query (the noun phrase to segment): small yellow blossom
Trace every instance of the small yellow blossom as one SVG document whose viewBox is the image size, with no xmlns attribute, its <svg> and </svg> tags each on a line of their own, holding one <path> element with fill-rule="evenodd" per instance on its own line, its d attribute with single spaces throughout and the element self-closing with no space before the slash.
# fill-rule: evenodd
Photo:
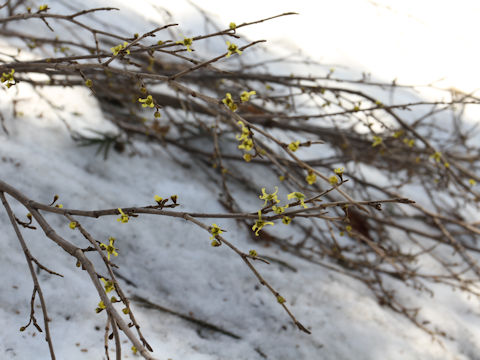
<svg viewBox="0 0 480 360">
<path fill-rule="evenodd" d="M 132 353 L 136 355 L 138 350 L 136 350 L 138 349 L 134 346 L 131 347 Z"/>
<path fill-rule="evenodd" d="M 404 131 L 402 130 L 398 130 L 400 131 L 396 131 L 393 135 L 394 138 L 398 138 L 404 134 Z"/>
<path fill-rule="evenodd" d="M 309 171 L 307 176 L 306 177 L 306 181 L 311 185 L 315 183 L 316 182 L 316 178 L 317 178 L 315 174 L 311 171 Z"/>
<path fill-rule="evenodd" d="M 268 202 L 274 202 L 279 203 L 280 201 L 277 196 L 278 191 L 278 187 L 276 185 L 275 188 L 275 192 L 273 193 L 266 193 L 265 188 L 262 188 L 262 195 L 259 196 L 260 199 L 265 200 L 264 205 L 262 206 L 266 206 Z"/>
<path fill-rule="evenodd" d="M 243 91 L 240 96 L 240 98 L 242 102 L 246 102 L 249 101 L 250 96 L 255 95 L 256 93 L 256 91 L 252 91 L 248 92 L 247 91 Z"/>
<path fill-rule="evenodd" d="M 238 144 L 238 148 L 241 149 L 245 149 L 247 151 L 251 150 L 253 147 L 253 140 L 250 138 L 246 138 L 246 140 L 245 138 L 239 146 Z"/>
<path fill-rule="evenodd" d="M 211 242 L 211 246 L 213 247 L 217 247 L 221 245 L 221 241 L 220 243 L 217 239 L 215 239 Z"/>
<path fill-rule="evenodd" d="M 226 106 L 230 108 L 231 111 L 235 112 L 238 108 L 238 107 L 233 100 L 231 95 L 230 93 L 226 93 L 226 95 L 224 99 L 222 99 L 222 101 Z"/>
<path fill-rule="evenodd" d="M 261 210 L 259 210 L 258 213 L 258 220 L 256 220 L 254 226 L 253 224 L 252 230 L 255 231 L 255 235 L 257 236 L 259 235 L 259 231 L 266 225 L 275 225 L 273 224 L 275 223 L 262 220 L 261 215 Z"/>
<path fill-rule="evenodd" d="M 231 56 L 232 54 L 237 53 L 240 55 L 242 54 L 242 51 L 240 51 L 237 45 L 228 41 L 226 42 L 227 46 L 227 50 L 228 52 L 226 56 L 227 58 Z"/>
<path fill-rule="evenodd" d="M 218 234 L 219 235 L 223 233 L 223 231 L 217 224 L 213 223 L 210 228 L 210 233 L 213 235 L 210 238 L 211 240 L 215 238 Z"/>
<path fill-rule="evenodd" d="M 444 166 L 445 168 L 449 168 L 450 167 L 450 163 L 446 162 L 445 161 Z"/>
<path fill-rule="evenodd" d="M 243 155 L 243 159 L 247 162 L 250 162 L 252 158 L 251 154 L 246 153 Z"/>
<path fill-rule="evenodd" d="M 272 210 L 277 214 L 281 214 L 285 212 L 285 211 L 289 206 L 288 204 L 286 205 L 282 207 L 283 206 L 278 206 L 276 205 L 272 206 Z"/>
<path fill-rule="evenodd" d="M 303 193 L 299 192 L 293 192 L 287 195 L 287 199 L 289 200 L 294 198 L 297 199 L 304 208 L 307 208 L 307 206 L 304 202 L 305 196 Z"/>
<path fill-rule="evenodd" d="M 141 104 L 142 102 L 142 107 L 148 107 L 153 108 L 155 106 L 154 101 L 151 95 L 148 95 L 147 98 L 143 99 L 144 98 L 138 98 L 138 100 Z"/>
<path fill-rule="evenodd" d="M 233 22 L 232 21 L 229 25 L 229 27 L 231 30 L 235 30 L 236 28 L 236 24 Z"/>
<path fill-rule="evenodd" d="M 190 48 L 193 42 L 193 38 L 189 38 L 183 37 L 185 38 L 181 41 L 177 41 L 176 44 L 181 44 L 185 46 L 186 46 L 188 52 L 190 52 L 192 51 L 191 48 Z"/>
<path fill-rule="evenodd" d="M 372 144 L 372 147 L 375 147 L 381 144 L 382 144 L 383 141 L 381 137 L 377 136 L 373 136 L 373 140 L 374 140 Z"/>
<path fill-rule="evenodd" d="M 93 83 L 91 79 L 87 79 L 85 82 L 85 85 L 90 88 L 92 87 Z"/>
<path fill-rule="evenodd" d="M 334 169 L 334 173 L 340 176 L 343 175 L 345 169 L 342 167 L 340 168 L 338 168 Z"/>
<path fill-rule="evenodd" d="M 73 221 L 69 223 L 70 230 L 71 228 L 72 230 L 76 228 L 77 224 L 75 221 Z"/>
<path fill-rule="evenodd" d="M 130 312 L 129 308 L 127 307 L 126 307 L 122 309 L 122 312 L 125 314 L 129 314 Z"/>
<path fill-rule="evenodd" d="M 101 280 L 104 284 L 105 292 L 108 293 L 113 290 L 115 289 L 115 288 L 114 284 L 112 280 L 107 280 L 102 277 Z"/>
<path fill-rule="evenodd" d="M 14 69 L 10 69 L 12 70 L 8 73 L 2 73 L 0 82 L 5 83 L 4 85 L 8 88 L 12 87 L 11 86 L 16 84 L 16 81 L 14 77 L 15 70 Z"/>
<path fill-rule="evenodd" d="M 403 141 L 407 146 L 412 147 L 414 146 L 415 142 L 415 140 L 413 139 L 404 138 Z"/>
<path fill-rule="evenodd" d="M 345 228 L 348 233 L 350 233 L 352 230 L 352 226 L 351 225 L 347 225 Z"/>
<path fill-rule="evenodd" d="M 336 185 L 339 181 L 337 176 L 333 175 L 330 178 L 329 176 L 329 181 L 332 186 Z"/>
<path fill-rule="evenodd" d="M 280 181 L 284 181 L 285 180 L 285 176 L 283 175 L 281 175 L 278 177 Z"/>
<path fill-rule="evenodd" d="M 99 245 L 102 249 L 107 251 L 107 257 L 109 261 L 110 259 L 111 255 L 118 256 L 117 249 L 114 245 L 115 239 L 116 238 L 110 237 L 109 238 L 109 245 L 102 243 Z"/>
<path fill-rule="evenodd" d="M 45 5 L 40 5 L 38 9 L 39 9 L 39 12 L 46 11 L 48 9 L 48 5 L 43 4 Z"/>
<path fill-rule="evenodd" d="M 474 186 L 478 183 L 473 179 L 469 179 L 469 184 L 472 186 Z"/>
<path fill-rule="evenodd" d="M 300 145 L 300 141 L 294 141 L 296 142 L 291 142 L 288 146 L 289 149 L 293 152 L 297 151 Z"/>
<path fill-rule="evenodd" d="M 116 46 L 111 48 L 111 50 L 114 56 L 118 55 L 121 52 L 128 46 L 128 43 L 126 42 L 122 43 L 124 44 L 120 44 Z M 125 52 L 128 56 L 130 53 L 130 49 L 129 51 L 128 48 Z"/>
<path fill-rule="evenodd" d="M 287 216 L 283 216 L 282 219 L 282 223 L 286 225 L 290 224 L 292 220 L 291 218 Z"/>
<path fill-rule="evenodd" d="M 249 255 L 253 257 L 257 257 L 258 255 L 257 251 L 253 249 L 249 250 Z"/>
<path fill-rule="evenodd" d="M 437 151 L 434 154 L 430 155 L 430 158 L 433 158 L 435 162 L 438 162 L 436 163 L 440 162 L 441 158 L 441 153 Z"/>
<path fill-rule="evenodd" d="M 98 304 L 96 310 L 97 314 L 98 313 L 104 310 L 105 308 L 106 310 L 106 307 L 102 299 Z"/>
<path fill-rule="evenodd" d="M 125 214 L 121 208 L 118 208 L 118 210 L 120 214 L 120 218 L 119 218 L 116 220 L 122 223 L 127 223 L 129 220 L 129 216 Z"/>
<path fill-rule="evenodd" d="M 160 203 L 163 199 L 163 198 L 157 195 L 156 196 L 155 194 L 154 199 L 157 203 Z"/>
<path fill-rule="evenodd" d="M 281 297 L 283 296 L 278 295 L 277 298 L 278 303 L 282 304 L 286 302 L 285 298 Z"/>
</svg>

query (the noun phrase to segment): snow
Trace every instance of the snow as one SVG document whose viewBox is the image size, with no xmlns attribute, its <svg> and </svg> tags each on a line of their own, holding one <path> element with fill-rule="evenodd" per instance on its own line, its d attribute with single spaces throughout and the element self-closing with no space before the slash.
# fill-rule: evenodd
<svg viewBox="0 0 480 360">
<path fill-rule="evenodd" d="M 159 359 L 354 359 L 447 359 L 466 360 L 478 357 L 480 334 L 478 300 L 438 285 L 431 285 L 436 294 L 434 301 L 427 295 L 399 285 L 403 297 L 422 307 L 422 317 L 446 330 L 452 340 L 444 339 L 441 345 L 403 317 L 379 305 L 368 288 L 354 279 L 303 260 L 273 247 L 255 245 L 232 220 L 206 219 L 205 224 L 214 222 L 227 231 L 226 238 L 245 251 L 255 247 L 259 254 L 279 259 L 289 264 L 295 271 L 276 263 L 257 266 L 263 276 L 284 294 L 295 316 L 313 332 L 311 336 L 298 331 L 272 296 L 261 286 L 238 256 L 225 246 L 211 248 L 208 233 L 182 219 L 143 215 L 124 224 L 117 222 L 115 216 L 97 219 L 78 219 L 97 238 L 106 242 L 109 236 L 116 237 L 120 255 L 115 259 L 122 286 L 130 296 L 141 296 L 156 304 L 210 323 L 241 337 L 237 339 L 203 328 L 172 315 L 142 306 L 140 301 L 132 301 L 132 308 L 145 336 Z M 41 93 L 58 107 L 55 111 L 25 83 L 3 93 L 0 106 L 9 135 L 0 131 L 0 178 L 36 201 L 49 204 L 56 193 L 65 207 L 80 209 L 99 209 L 151 205 L 155 194 L 166 197 L 177 193 L 181 205 L 177 210 L 195 212 L 223 212 L 217 200 L 220 190 L 201 172 L 183 168 L 162 147 L 134 144 L 141 155 L 131 156 L 111 151 L 106 161 L 91 147 L 77 147 L 70 138 L 65 124 L 80 131 L 91 129 L 116 132 L 112 124 L 104 118 L 94 98 L 84 89 L 42 89 Z M 276 2 L 275 6 L 257 7 L 258 1 L 243 1 L 235 5 L 221 1 L 198 2 L 205 9 L 221 13 L 219 20 L 223 23 L 249 21 L 287 11 L 300 11 L 300 16 L 278 19 L 241 32 L 251 38 L 283 39 L 283 45 L 292 44 L 325 63 L 335 63 L 362 71 L 372 72 L 380 78 L 398 77 L 408 82 L 420 83 L 435 80 L 444 63 L 455 62 L 454 54 L 469 54 L 468 46 L 448 50 L 453 54 L 436 53 L 438 61 L 430 71 L 417 78 L 409 69 L 429 67 L 433 60 L 422 60 L 424 41 L 431 45 L 463 35 L 461 29 L 451 35 L 436 32 L 445 24 L 419 6 L 415 16 L 426 16 L 432 27 L 425 31 L 426 23 L 406 17 L 413 2 L 384 1 L 381 7 L 365 2 L 351 0 L 344 2 Z M 77 268 L 73 260 L 39 231 L 24 230 L 23 234 L 32 253 L 42 264 L 65 276 L 61 278 L 41 272 L 39 277 L 48 306 L 53 341 L 58 360 L 105 359 L 103 344 L 105 314 L 94 313 L 99 300 L 86 274 Z M 3 277 L 0 294 L 0 359 L 50 359 L 43 335 L 30 326 L 24 333 L 17 330 L 28 321 L 32 284 L 24 256 L 3 209 L 0 213 L 1 236 L 0 267 Z M 124 13 L 107 15 L 123 17 L 122 27 L 132 33 L 150 29 L 147 21 L 159 21 L 161 11 L 154 7 L 157 1 L 111 1 L 123 8 Z M 187 37 L 203 27 L 194 8 L 179 1 L 171 11 Z M 85 247 L 79 232 L 68 229 L 68 219 L 53 215 L 46 216 L 59 233 Z M 389 57 L 397 56 L 385 49 L 386 43 L 398 47 L 398 52 L 418 54 L 404 66 L 396 65 L 393 75 Z M 402 39 L 395 38 L 392 32 L 363 27 L 371 19 L 380 27 L 402 28 Z M 254 212 L 262 202 L 256 198 L 246 198 L 242 205 Z M 7 197 L 18 218 L 24 218 L 27 211 Z M 15 110 L 24 115 L 11 117 L 13 98 L 20 98 Z M 126 341 L 122 358 L 135 358 Z M 107 2 L 90 0 L 83 6 L 104 6 Z M 392 15 L 385 6 L 395 6 L 402 15 Z M 411 31 L 420 34 L 419 42 L 411 43 Z M 350 37 L 345 28 L 356 28 L 356 38 Z M 463 74 L 452 72 L 451 81 L 462 79 Z M 435 2 L 445 15 L 452 9 Z M 178 159 L 187 159 L 188 154 L 174 153 Z M 468 21 L 476 21 L 477 6 Z M 431 42 L 432 32 L 442 39 Z M 41 325 L 41 308 L 35 311 Z M 286 189 L 280 188 L 281 197 L 286 198 Z M 50 7 L 63 6 L 52 0 Z M 368 44 L 367 51 L 359 51 Z M 265 180 L 265 187 L 273 182 Z"/>
</svg>

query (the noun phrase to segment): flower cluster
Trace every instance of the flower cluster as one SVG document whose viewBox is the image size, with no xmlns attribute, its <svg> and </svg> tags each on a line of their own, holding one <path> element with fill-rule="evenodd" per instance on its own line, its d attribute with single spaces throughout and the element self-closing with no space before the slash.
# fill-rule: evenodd
<svg viewBox="0 0 480 360">
<path fill-rule="evenodd" d="M 115 239 L 116 238 L 110 237 L 109 238 L 109 244 L 100 243 L 100 248 L 107 251 L 107 257 L 109 261 L 111 256 L 111 255 L 118 256 L 117 249 L 114 245 Z"/>
<path fill-rule="evenodd" d="M 145 98 L 138 98 L 138 100 L 141 104 L 142 102 L 142 107 L 148 107 L 153 108 L 155 106 L 154 101 L 151 95 L 149 95 Z"/>
<path fill-rule="evenodd" d="M 383 139 L 381 137 L 377 136 L 373 136 L 372 148 L 373 147 L 375 147 L 383 143 Z"/>
<path fill-rule="evenodd" d="M 222 101 L 231 111 L 235 112 L 238 108 L 238 107 L 235 103 L 232 97 L 231 93 L 226 93 L 226 95 L 224 99 L 222 99 Z"/>
<path fill-rule="evenodd" d="M 210 232 L 212 235 L 210 238 L 211 241 L 212 239 L 211 246 L 216 247 L 220 246 L 221 244 L 221 242 L 215 237 L 223 233 L 223 231 L 217 224 L 213 223 L 210 228 Z"/>
<path fill-rule="evenodd" d="M 274 225 L 274 223 L 272 222 L 266 221 L 262 219 L 261 214 L 261 210 L 259 210 L 258 213 L 258 218 L 252 228 L 253 231 L 255 231 L 255 235 L 257 236 L 259 235 L 259 231 L 266 225 Z"/>
<path fill-rule="evenodd" d="M 313 185 L 316 181 L 316 176 L 313 172 L 313 171 L 309 170 L 311 171 L 308 171 L 308 175 L 306 177 L 306 181 L 309 183 L 307 184 Z"/>
<path fill-rule="evenodd" d="M 269 203 L 279 203 L 280 201 L 277 196 L 278 191 L 278 187 L 276 185 L 275 188 L 275 192 L 273 193 L 266 193 L 265 188 L 262 188 L 262 195 L 259 196 L 260 199 L 265 200 L 264 205 L 262 206 L 266 206 L 268 202 Z"/>
<path fill-rule="evenodd" d="M 181 41 L 177 41 L 176 44 L 180 44 L 184 45 L 187 49 L 188 52 L 192 52 L 191 47 L 191 46 L 193 43 L 193 38 L 189 38 L 183 37 L 185 38 Z"/>
<path fill-rule="evenodd" d="M 291 142 L 288 146 L 289 150 L 293 152 L 297 151 L 300 145 L 300 141 L 294 141 L 296 142 Z"/>
<path fill-rule="evenodd" d="M 237 45 L 228 41 L 226 42 L 227 46 L 227 50 L 228 52 L 226 56 L 227 58 L 231 56 L 232 54 L 237 53 L 240 55 L 242 54 L 242 51 L 240 51 Z"/>
<path fill-rule="evenodd" d="M 123 212 L 124 211 L 120 208 L 118 208 L 118 210 L 120 214 L 120 218 L 119 218 L 116 220 L 122 223 L 127 223 L 129 220 L 129 216 Z"/>
<path fill-rule="evenodd" d="M 120 44 L 116 46 L 111 48 L 111 50 L 114 56 L 118 55 L 121 52 L 123 52 L 128 55 L 130 54 L 130 50 L 124 50 L 128 45 L 127 41 L 122 44 Z"/>
<path fill-rule="evenodd" d="M 299 201 L 301 206 L 302 206 L 305 208 L 307 208 L 307 206 L 304 202 L 305 198 L 305 196 L 303 193 L 299 192 L 293 192 L 289 194 L 288 193 L 287 198 L 288 200 L 293 199 L 295 199 Z"/>
<path fill-rule="evenodd" d="M 240 96 L 240 98 L 242 102 L 246 102 L 249 101 L 250 96 L 255 95 L 256 95 L 256 91 L 253 90 L 248 92 L 247 91 L 243 91 Z"/>
<path fill-rule="evenodd" d="M 16 84 L 14 77 L 15 70 L 14 69 L 10 69 L 12 70 L 8 73 L 2 73 L 1 80 L 2 83 L 8 88 L 12 87 L 11 86 Z"/>
<path fill-rule="evenodd" d="M 238 146 L 239 149 L 244 149 L 242 150 L 248 151 L 252 150 L 254 145 L 253 140 L 251 136 L 252 134 L 250 130 L 242 121 L 238 121 L 238 124 L 243 127 L 242 128 L 241 133 L 236 135 L 236 139 L 241 143 Z M 251 159 L 251 154 L 245 153 L 244 158 L 248 163 Z"/>
</svg>

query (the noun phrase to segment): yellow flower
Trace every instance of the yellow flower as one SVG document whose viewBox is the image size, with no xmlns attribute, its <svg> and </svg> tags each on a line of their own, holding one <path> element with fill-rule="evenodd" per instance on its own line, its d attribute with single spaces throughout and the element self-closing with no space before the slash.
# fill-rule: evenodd
<svg viewBox="0 0 480 360">
<path fill-rule="evenodd" d="M 309 171 L 307 176 L 306 177 L 306 181 L 311 185 L 315 183 L 316 181 L 316 175 L 311 171 Z"/>
<path fill-rule="evenodd" d="M 300 141 L 294 141 L 296 142 L 291 142 L 288 146 L 289 149 L 293 152 L 297 151 L 300 145 Z"/>
<path fill-rule="evenodd" d="M 249 251 L 249 255 L 253 257 L 257 257 L 258 255 L 259 254 L 255 251 L 257 250 L 252 249 Z"/>
<path fill-rule="evenodd" d="M 248 92 L 247 91 L 243 91 L 240 96 L 242 102 L 246 102 L 249 101 L 250 96 L 255 95 L 256 93 L 256 91 L 252 91 Z"/>
<path fill-rule="evenodd" d="M 137 348 L 134 346 L 132 346 L 131 349 L 133 353 L 133 354 L 137 354 Z"/>
<path fill-rule="evenodd" d="M 148 95 L 146 99 L 138 98 L 138 100 L 141 104 L 142 102 L 142 107 L 148 107 L 153 108 L 155 106 L 154 101 L 151 95 Z"/>
<path fill-rule="evenodd" d="M 285 298 L 281 297 L 283 296 L 278 295 L 277 298 L 278 303 L 282 304 L 286 302 Z"/>
<path fill-rule="evenodd" d="M 118 256 L 117 249 L 114 245 L 115 238 L 111 237 L 109 237 L 109 245 L 102 243 L 99 245 L 102 249 L 107 251 L 107 257 L 109 261 L 111 256 L 111 255 Z"/>
<path fill-rule="evenodd" d="M 438 162 L 436 163 L 440 162 L 441 158 L 441 153 L 437 151 L 438 152 L 436 152 L 429 157 L 432 158 L 433 158 L 435 162 Z"/>
<path fill-rule="evenodd" d="M 224 99 L 222 99 L 222 101 L 226 106 L 230 108 L 231 111 L 235 112 L 238 108 L 238 107 L 233 100 L 231 95 L 230 93 L 226 93 L 226 95 Z"/>
<path fill-rule="evenodd" d="M 342 168 L 338 168 L 334 169 L 334 173 L 340 176 L 343 175 L 344 170 L 343 166 Z"/>
<path fill-rule="evenodd" d="M 291 218 L 287 216 L 283 216 L 282 219 L 282 223 L 286 225 L 290 224 L 292 220 Z"/>
<path fill-rule="evenodd" d="M 275 206 L 277 205 L 272 206 L 272 210 L 277 214 L 282 214 L 289 206 L 288 204 L 282 207 L 283 206 Z"/>
<path fill-rule="evenodd" d="M 336 185 L 337 184 L 339 180 L 338 180 L 337 176 L 333 175 L 330 178 L 329 176 L 329 181 L 332 186 Z"/>
<path fill-rule="evenodd" d="M 211 246 L 213 247 L 217 247 L 221 245 L 221 241 L 220 243 L 217 239 L 215 239 L 211 242 Z"/>
<path fill-rule="evenodd" d="M 111 50 L 114 56 L 118 55 L 119 53 L 125 49 L 128 45 L 127 41 L 122 44 L 120 44 L 116 46 L 111 48 Z M 126 50 L 125 52 L 128 56 L 130 54 L 130 50 Z"/>
<path fill-rule="evenodd" d="M 155 194 L 154 199 L 157 203 L 160 203 L 163 199 L 163 198 L 157 195 L 156 196 Z"/>
<path fill-rule="evenodd" d="M 294 198 L 297 199 L 304 208 L 307 208 L 307 206 L 304 202 L 305 196 L 303 193 L 299 192 L 293 192 L 287 195 L 287 199 L 289 200 Z"/>
<path fill-rule="evenodd" d="M 372 144 L 372 147 L 375 147 L 381 144 L 382 144 L 383 141 L 381 137 L 377 136 L 373 136 L 373 140 L 374 140 Z"/>
<path fill-rule="evenodd" d="M 104 310 L 105 308 L 106 310 L 106 307 L 103 301 L 103 300 L 99 302 L 96 309 L 96 313 L 98 313 Z"/>
<path fill-rule="evenodd" d="M 398 130 L 400 131 L 396 131 L 393 135 L 394 138 L 397 138 L 403 135 L 404 133 L 404 131 L 402 130 Z"/>
<path fill-rule="evenodd" d="M 474 186 L 478 183 L 473 179 L 469 179 L 469 184 L 472 186 Z"/>
<path fill-rule="evenodd" d="M 243 155 L 243 158 L 246 162 L 250 162 L 252 158 L 251 154 L 246 153 L 246 154 Z"/>
<path fill-rule="evenodd" d="M 258 214 L 258 218 L 252 228 L 253 231 L 255 231 L 255 235 L 257 236 L 259 235 L 259 231 L 266 225 L 275 225 L 273 224 L 275 223 L 262 220 L 261 216 L 261 212 L 259 209 Z"/>
<path fill-rule="evenodd" d="M 39 8 L 39 12 L 46 11 L 48 9 L 48 5 L 40 5 Z"/>
<path fill-rule="evenodd" d="M 415 140 L 413 139 L 404 138 L 403 141 L 407 146 L 412 147 L 414 146 Z M 440 152 L 439 155 L 440 157 Z"/>
<path fill-rule="evenodd" d="M 114 284 L 112 280 L 105 280 L 102 276 L 101 280 L 104 284 L 104 286 L 106 293 L 108 293 L 113 290 L 115 289 L 115 288 Z"/>
<path fill-rule="evenodd" d="M 213 235 L 210 238 L 211 240 L 215 238 L 218 234 L 219 235 L 223 233 L 223 230 L 220 229 L 217 224 L 213 223 L 210 228 L 210 233 Z"/>
<path fill-rule="evenodd" d="M 76 228 L 77 224 L 75 221 L 73 221 L 69 223 L 69 226 L 72 230 Z"/>
<path fill-rule="evenodd" d="M 275 188 L 275 192 L 270 194 L 266 193 L 265 188 L 262 188 L 262 195 L 259 196 L 260 199 L 265 200 L 265 202 L 263 206 L 266 206 L 268 202 L 274 202 L 279 203 L 280 201 L 277 196 L 278 191 L 278 187 L 276 185 Z"/>
<path fill-rule="evenodd" d="M 2 73 L 0 82 L 5 83 L 4 85 L 8 88 L 12 87 L 11 86 L 16 84 L 14 77 L 15 70 L 14 69 L 10 69 L 12 70 L 8 73 Z"/>
<path fill-rule="evenodd" d="M 185 36 L 183 41 L 177 41 L 176 44 L 184 44 L 182 45 L 186 46 L 188 52 L 190 52 L 192 51 L 190 47 L 191 46 L 193 42 L 193 38 L 187 38 Z"/>
<path fill-rule="evenodd" d="M 227 58 L 231 56 L 234 53 L 238 53 L 240 56 L 242 53 L 242 51 L 240 51 L 237 45 L 228 41 L 226 42 L 227 46 L 227 50 L 228 52 L 226 56 Z"/>
<path fill-rule="evenodd" d="M 127 223 L 129 220 L 129 216 L 125 214 L 121 208 L 118 208 L 118 210 L 120 214 L 120 218 L 119 218 L 116 220 L 122 223 Z"/>
<path fill-rule="evenodd" d="M 85 85 L 90 88 L 92 87 L 93 83 L 91 79 L 87 79 L 85 82 Z"/>
<path fill-rule="evenodd" d="M 232 21 L 229 25 L 229 27 L 231 30 L 235 30 L 236 28 L 236 24 L 233 22 Z"/>
<path fill-rule="evenodd" d="M 246 138 L 246 140 L 245 138 L 239 146 L 238 144 L 238 148 L 241 149 L 245 149 L 247 151 L 251 150 L 253 147 L 253 140 L 250 138 Z"/>
</svg>

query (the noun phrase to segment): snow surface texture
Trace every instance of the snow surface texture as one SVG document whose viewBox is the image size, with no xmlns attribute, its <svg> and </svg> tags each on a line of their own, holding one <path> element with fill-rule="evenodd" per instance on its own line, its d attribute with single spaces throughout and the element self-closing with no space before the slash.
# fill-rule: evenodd
<svg viewBox="0 0 480 360">
<path fill-rule="evenodd" d="M 416 297 L 427 317 L 444 329 L 456 341 L 444 340 L 441 346 L 403 317 L 379 306 L 367 288 L 353 279 L 336 274 L 271 247 L 256 249 L 260 254 L 284 260 L 297 271 L 275 264 L 258 266 L 264 277 L 284 294 L 296 317 L 312 330 L 312 336 L 299 332 L 270 294 L 261 287 L 240 258 L 226 247 L 212 248 L 206 232 L 182 220 L 142 215 L 126 224 L 119 224 L 114 217 L 81 220 L 101 240 L 115 235 L 120 255 L 114 260 L 119 266 L 118 274 L 135 285 L 120 280 L 130 296 L 139 295 L 157 304 L 215 325 L 241 337 L 236 339 L 157 310 L 146 308 L 133 300 L 132 307 L 147 339 L 159 359 L 369 359 L 478 359 L 480 338 L 478 300 L 435 286 L 435 303 L 426 294 L 406 293 L 405 297 Z M 103 116 L 94 98 L 84 89 L 42 89 L 42 95 L 64 109 L 54 110 L 27 85 L 21 84 L 2 94 L 0 105 L 10 135 L 0 132 L 0 177 L 36 201 L 48 204 L 56 193 L 65 207 L 81 209 L 100 209 L 153 204 L 153 195 L 168 196 L 178 193 L 181 211 L 223 212 L 217 201 L 218 191 L 202 174 L 183 168 L 162 148 L 135 144 L 142 156 L 131 157 L 111 152 L 107 162 L 91 148 L 79 148 L 70 139 L 64 122 L 77 129 L 115 130 Z M 42 264 L 64 275 L 62 279 L 40 271 L 39 277 L 49 309 L 50 323 L 57 359 L 104 359 L 103 334 L 105 315 L 94 312 L 99 299 L 85 273 L 76 268 L 74 260 L 38 231 L 23 231 L 32 253 Z M 22 252 L 4 211 L 0 215 L 1 236 L 0 269 L 3 276 L 0 294 L 0 359 L 49 359 L 48 349 L 43 335 L 30 327 L 24 333 L 17 330 L 28 321 L 32 283 Z M 140 11 L 135 15 L 129 4 L 113 3 L 129 11 L 111 16 L 131 33 L 149 30 L 143 15 L 147 14 L 149 22 L 156 19 L 155 12 L 144 10 L 152 5 L 147 1 L 136 1 L 134 8 Z M 237 227 L 235 222 L 219 220 L 217 224 L 228 231 L 226 237 L 245 251 L 256 246 Z M 60 234 L 83 243 L 78 233 L 69 229 L 65 218 L 48 214 L 47 218 Z M 182 3 L 172 14 L 194 14 L 195 10 Z M 186 35 L 201 28 L 199 19 L 196 24 L 185 23 Z M 11 117 L 13 99 L 19 99 L 16 110 L 23 112 L 23 116 Z M 287 9 L 269 9 L 268 16 L 285 10 L 302 11 L 293 4 Z M 27 212 L 11 200 L 15 214 L 20 217 Z M 129 350 L 130 345 L 125 342 L 123 358 L 136 358 Z M 104 6 L 106 2 L 82 2 L 84 7 Z M 253 211 L 262 203 L 257 199 L 249 199 Z M 177 160 L 187 155 L 176 153 Z M 49 6 L 54 8 L 58 5 L 52 1 Z"/>
</svg>

